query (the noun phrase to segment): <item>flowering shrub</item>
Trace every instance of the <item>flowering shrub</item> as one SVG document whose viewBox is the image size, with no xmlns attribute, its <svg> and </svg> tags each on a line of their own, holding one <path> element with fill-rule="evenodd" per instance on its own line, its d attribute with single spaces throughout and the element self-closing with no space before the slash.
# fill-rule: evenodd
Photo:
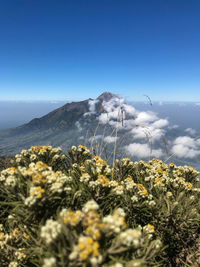
<svg viewBox="0 0 200 267">
<path fill-rule="evenodd" d="M 111 166 L 99 156 L 92 156 L 87 147 L 79 145 L 70 149 L 67 156 L 63 154 L 61 149 L 48 146 L 40 146 L 32 147 L 28 150 L 23 150 L 20 154 L 15 156 L 11 167 L 0 172 L 0 258 L 1 266 L 13 267 L 18 266 L 41 266 L 45 267 L 62 266 L 99 266 L 110 267 L 159 266 L 199 266 L 200 262 L 200 235 L 200 184 L 197 171 L 190 166 L 179 167 L 171 163 L 167 165 L 160 160 L 154 159 L 148 162 L 143 161 L 133 162 L 128 158 L 124 158 L 115 162 L 114 167 Z"/>
</svg>

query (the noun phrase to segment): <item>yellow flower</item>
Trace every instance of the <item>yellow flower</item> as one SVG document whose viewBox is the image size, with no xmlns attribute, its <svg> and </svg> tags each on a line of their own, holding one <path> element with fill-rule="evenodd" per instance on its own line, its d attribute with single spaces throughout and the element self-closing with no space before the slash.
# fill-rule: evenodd
<svg viewBox="0 0 200 267">
<path fill-rule="evenodd" d="M 68 224 L 72 226 L 76 226 L 80 221 L 82 217 L 82 213 L 81 211 L 77 211 L 73 212 L 74 211 L 68 211 L 65 215 L 64 219 L 64 223 L 67 224 Z"/>
<path fill-rule="evenodd" d="M 127 158 L 122 158 L 122 161 L 130 161 L 130 158 L 126 157 Z"/>
<path fill-rule="evenodd" d="M 80 259 L 82 260 L 86 260 L 89 256 L 90 255 L 94 255 L 92 256 L 97 257 L 99 256 L 99 252 L 98 250 L 100 246 L 98 242 L 94 241 L 91 237 L 83 237 L 83 236 L 79 238 L 78 247 L 78 248 L 80 251 Z"/>
<path fill-rule="evenodd" d="M 191 183 L 187 182 L 186 183 L 186 188 L 190 190 L 192 190 L 193 187 Z"/>
<path fill-rule="evenodd" d="M 108 186 L 110 181 L 106 176 L 102 175 L 98 175 L 97 183 L 98 181 L 100 185 L 101 184 L 103 187 L 107 187 Z"/>
<path fill-rule="evenodd" d="M 17 168 L 13 167 L 10 167 L 7 169 L 13 173 L 16 173 L 17 172 Z"/>
<path fill-rule="evenodd" d="M 141 184 L 138 184 L 136 185 L 142 195 L 144 196 L 148 195 L 148 193 L 145 187 Z"/>
<path fill-rule="evenodd" d="M 36 168 L 45 170 L 46 169 L 50 168 L 49 167 L 47 164 L 42 162 L 43 161 L 38 161 L 35 166 L 36 166 Z"/>
<path fill-rule="evenodd" d="M 153 225 L 149 224 L 147 226 L 151 232 L 154 232 L 155 231 L 155 227 Z"/>
<path fill-rule="evenodd" d="M 78 145 L 78 148 L 85 150 L 87 150 L 87 147 L 82 145 Z"/>
<path fill-rule="evenodd" d="M 41 150 L 40 148 L 39 154 L 44 154 L 48 151 L 46 149 L 42 148 Z"/>
<path fill-rule="evenodd" d="M 158 177 L 156 178 L 155 179 L 155 183 L 158 183 L 163 181 L 162 178 Z"/>
<path fill-rule="evenodd" d="M 10 235 L 11 239 L 18 239 L 20 236 L 20 232 L 19 228 L 15 228 L 11 233 Z"/>
<path fill-rule="evenodd" d="M 128 177 L 124 180 L 127 181 L 132 181 L 134 180 L 130 177 Z"/>
<path fill-rule="evenodd" d="M 36 186 L 38 187 L 34 187 L 31 191 L 31 195 L 34 196 L 36 196 L 38 198 L 42 198 L 42 194 L 46 191 L 40 186 Z"/>
<path fill-rule="evenodd" d="M 28 241 L 30 238 L 30 236 L 28 234 L 24 233 L 23 235 Z"/>
</svg>

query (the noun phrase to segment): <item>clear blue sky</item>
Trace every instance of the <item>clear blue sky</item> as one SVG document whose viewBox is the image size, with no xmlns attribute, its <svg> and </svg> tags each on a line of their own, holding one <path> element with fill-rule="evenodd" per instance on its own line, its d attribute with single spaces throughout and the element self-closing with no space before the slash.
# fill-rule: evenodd
<svg viewBox="0 0 200 267">
<path fill-rule="evenodd" d="M 89 98 L 95 98 L 104 91 L 110 91 L 134 100 L 143 100 L 146 93 L 154 100 L 181 100 L 200 101 L 200 0 L 194 0 L 47 0 L 0 0 L 0 100 L 31 100 L 77 100 Z"/>
</svg>

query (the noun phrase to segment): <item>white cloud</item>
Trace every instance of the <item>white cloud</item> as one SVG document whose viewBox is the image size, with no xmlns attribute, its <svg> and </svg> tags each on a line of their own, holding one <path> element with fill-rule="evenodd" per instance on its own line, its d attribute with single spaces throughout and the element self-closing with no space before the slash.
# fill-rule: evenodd
<svg viewBox="0 0 200 267">
<path fill-rule="evenodd" d="M 154 113 L 150 111 L 145 111 L 141 112 L 138 112 L 137 117 L 135 120 L 136 125 L 137 124 L 141 124 L 140 125 L 149 123 L 154 121 L 158 119 L 157 115 Z"/>
<path fill-rule="evenodd" d="M 149 156 L 160 157 L 164 154 L 163 153 L 161 149 L 153 149 L 151 150 L 150 146 L 147 144 L 136 143 L 132 143 L 125 147 L 126 150 L 130 155 L 135 156 L 141 158 L 148 158 Z"/>
<path fill-rule="evenodd" d="M 101 113 L 99 117 L 99 122 L 103 124 L 107 124 L 109 122 L 109 118 L 108 113 Z"/>
<path fill-rule="evenodd" d="M 94 136 L 91 136 L 88 140 L 89 142 L 93 142 L 97 140 L 102 138 L 102 135 L 98 135 Z"/>
<path fill-rule="evenodd" d="M 158 119 L 160 120 L 156 120 L 153 124 L 152 126 L 155 128 L 162 128 L 168 125 L 169 123 L 167 119 Z"/>
<path fill-rule="evenodd" d="M 190 135 L 195 136 L 196 134 L 196 130 L 192 128 L 188 128 L 184 130 L 186 131 L 185 132 L 189 133 Z"/>
<path fill-rule="evenodd" d="M 165 131 L 164 132 L 164 127 L 168 126 L 169 123 L 167 119 L 163 119 L 159 118 L 155 112 L 149 111 L 139 111 L 135 109 L 132 105 L 125 103 L 124 99 L 118 97 L 114 97 L 107 101 L 103 101 L 102 104 L 103 108 L 103 112 L 99 115 L 98 119 L 100 124 L 110 124 L 113 128 L 117 126 L 119 130 L 127 130 L 132 135 L 133 139 L 141 139 L 145 140 L 149 139 L 153 142 L 160 139 L 164 135 Z M 111 138 L 106 136 L 105 141 L 108 142 L 114 142 L 114 137 Z M 93 105 L 96 102 L 92 102 Z"/>
<path fill-rule="evenodd" d="M 194 104 L 199 107 L 200 107 L 200 102 Z"/>
<path fill-rule="evenodd" d="M 112 143 L 116 141 L 118 137 L 112 136 L 106 136 L 104 139 L 105 142 L 108 143 Z"/>
<path fill-rule="evenodd" d="M 88 116 L 89 115 L 97 113 L 96 112 L 96 104 L 100 101 L 98 99 L 94 99 L 93 101 L 92 99 L 88 101 L 89 112 L 84 113 L 84 116 Z"/>
<path fill-rule="evenodd" d="M 171 150 L 171 153 L 176 155 L 177 157 L 182 158 L 194 158 L 199 155 L 200 155 L 200 141 L 195 139 L 188 136 L 181 136 L 177 138 L 176 138 L 173 143 Z"/>
<path fill-rule="evenodd" d="M 96 104 L 100 101 L 96 99 L 94 100 L 89 100 L 88 103 L 89 107 L 89 111 L 92 113 L 95 113 L 96 111 Z"/>
<path fill-rule="evenodd" d="M 76 121 L 75 125 L 78 129 L 78 131 L 81 131 L 82 129 L 81 125 L 79 121 Z"/>
<path fill-rule="evenodd" d="M 170 129 L 176 129 L 180 126 L 176 125 L 171 125 L 173 126 L 168 126 L 168 129 L 172 130 Z"/>
</svg>

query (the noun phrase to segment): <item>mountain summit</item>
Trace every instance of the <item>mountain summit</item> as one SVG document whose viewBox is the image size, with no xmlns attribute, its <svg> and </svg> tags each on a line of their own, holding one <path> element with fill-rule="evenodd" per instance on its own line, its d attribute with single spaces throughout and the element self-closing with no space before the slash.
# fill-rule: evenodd
<svg viewBox="0 0 200 267">
<path fill-rule="evenodd" d="M 105 92 L 101 94 L 97 99 L 97 100 L 104 101 L 108 101 L 112 98 L 118 98 L 118 96 L 109 92 Z"/>
<path fill-rule="evenodd" d="M 94 124 L 94 111 L 100 113 L 104 112 L 103 104 L 109 101 L 113 98 L 118 98 L 118 96 L 109 92 L 105 92 L 96 99 L 89 99 L 82 101 L 78 102 L 74 102 L 68 103 L 58 109 L 54 110 L 46 115 L 39 118 L 35 118 L 28 123 L 18 127 L 11 129 L 0 131 L 0 148 L 3 152 L 3 154 L 8 155 L 18 153 L 21 149 L 26 148 L 32 145 L 50 145 L 68 147 L 73 143 L 76 144 L 79 136 L 80 138 L 80 129 L 83 130 L 81 134 L 85 134 L 84 128 L 92 128 Z"/>
</svg>

